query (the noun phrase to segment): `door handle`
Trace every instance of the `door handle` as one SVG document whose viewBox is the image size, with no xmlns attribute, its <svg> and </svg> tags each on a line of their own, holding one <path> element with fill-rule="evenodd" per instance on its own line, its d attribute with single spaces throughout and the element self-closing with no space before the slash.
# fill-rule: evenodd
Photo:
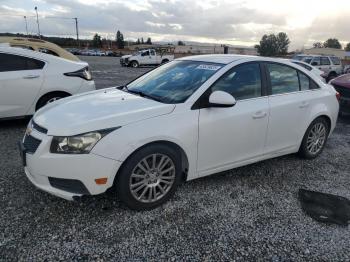
<svg viewBox="0 0 350 262">
<path fill-rule="evenodd" d="M 309 104 L 308 102 L 302 102 L 300 106 L 298 107 L 301 108 L 306 108 L 310 105 Z"/>
<path fill-rule="evenodd" d="M 39 75 L 26 75 L 28 76 L 24 76 L 23 79 L 33 79 L 38 78 L 41 76 Z"/>
<path fill-rule="evenodd" d="M 264 111 L 260 111 L 256 112 L 253 116 L 252 115 L 253 119 L 258 119 L 263 118 L 267 116 L 267 113 Z"/>
</svg>

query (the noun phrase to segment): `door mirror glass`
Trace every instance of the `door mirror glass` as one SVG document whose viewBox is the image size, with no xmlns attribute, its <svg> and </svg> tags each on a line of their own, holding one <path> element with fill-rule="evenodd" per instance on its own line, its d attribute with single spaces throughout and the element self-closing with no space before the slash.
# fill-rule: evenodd
<svg viewBox="0 0 350 262">
<path fill-rule="evenodd" d="M 236 101 L 234 97 L 230 94 L 226 92 L 222 91 L 214 91 L 209 97 L 209 103 L 210 107 L 231 107 L 235 105 L 236 103 Z"/>
</svg>

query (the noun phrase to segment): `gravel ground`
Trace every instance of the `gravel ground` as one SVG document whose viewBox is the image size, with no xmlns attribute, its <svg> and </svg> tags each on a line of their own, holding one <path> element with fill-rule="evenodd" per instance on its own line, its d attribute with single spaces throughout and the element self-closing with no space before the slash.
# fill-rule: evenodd
<svg viewBox="0 0 350 262">
<path fill-rule="evenodd" d="M 319 158 L 309 161 L 301 160 L 295 154 L 262 162 L 186 183 L 180 186 L 174 197 L 162 207 L 146 212 L 137 212 L 123 209 L 112 192 L 89 198 L 79 203 L 66 201 L 37 190 L 25 177 L 18 153 L 16 143 L 24 133 L 26 121 L 14 121 L 0 122 L 0 261 L 68 261 L 104 261 L 108 260 L 129 261 L 160 261 L 164 260 L 179 261 L 189 260 L 214 261 L 222 260 L 250 261 L 254 260 L 283 261 L 350 261 L 350 227 L 322 224 L 314 221 L 302 212 L 297 197 L 297 191 L 300 187 L 341 195 L 350 199 L 350 118 L 340 120 L 323 153 Z M 97 87 L 122 84 L 150 68 L 133 69 L 120 67 L 116 58 L 86 58 L 91 64 Z"/>
</svg>

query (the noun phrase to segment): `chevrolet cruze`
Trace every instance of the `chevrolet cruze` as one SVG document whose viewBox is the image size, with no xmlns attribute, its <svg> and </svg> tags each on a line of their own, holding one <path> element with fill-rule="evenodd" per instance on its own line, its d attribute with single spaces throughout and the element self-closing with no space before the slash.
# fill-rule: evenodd
<svg viewBox="0 0 350 262">
<path fill-rule="evenodd" d="M 119 199 L 132 209 L 140 210 L 153 208 L 168 200 L 174 193 L 179 183 L 259 161 L 298 152 L 300 156 L 310 159 L 319 155 L 335 126 L 339 108 L 337 91 L 304 68 L 285 60 L 258 57 L 227 55 L 203 55 L 178 59 L 155 69 L 124 86 L 100 90 L 65 98 L 47 105 L 38 111 L 30 122 L 23 140 L 19 143 L 25 172 L 29 180 L 40 189 L 69 200 L 78 199 L 82 196 L 100 194 L 113 187 Z"/>
</svg>

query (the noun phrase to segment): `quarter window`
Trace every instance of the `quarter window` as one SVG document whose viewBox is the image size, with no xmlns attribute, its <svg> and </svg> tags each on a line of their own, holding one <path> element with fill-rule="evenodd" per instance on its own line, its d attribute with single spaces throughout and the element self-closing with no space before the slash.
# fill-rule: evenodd
<svg viewBox="0 0 350 262">
<path fill-rule="evenodd" d="M 230 93 L 236 100 L 240 100 L 258 97 L 262 96 L 261 95 L 261 79 L 260 68 L 259 64 L 255 63 L 251 63 L 238 66 L 229 71 L 216 82 L 211 88 L 211 92 L 218 91 L 224 91 Z"/>
<path fill-rule="evenodd" d="M 300 72 L 298 72 L 299 76 L 300 84 L 300 90 L 302 91 L 311 89 L 310 86 L 310 81 L 309 77 L 308 77 L 304 74 Z"/>
<path fill-rule="evenodd" d="M 267 67 L 271 82 L 272 95 L 292 92 L 299 91 L 299 83 L 298 74 L 296 70 L 290 67 L 278 64 L 274 64 L 270 63 L 271 64 L 267 64 Z"/>
<path fill-rule="evenodd" d="M 17 71 L 28 70 L 32 70 L 41 69 L 44 67 L 45 63 L 41 61 L 34 59 L 16 55 L 0 53 L 0 72 Z"/>
</svg>

